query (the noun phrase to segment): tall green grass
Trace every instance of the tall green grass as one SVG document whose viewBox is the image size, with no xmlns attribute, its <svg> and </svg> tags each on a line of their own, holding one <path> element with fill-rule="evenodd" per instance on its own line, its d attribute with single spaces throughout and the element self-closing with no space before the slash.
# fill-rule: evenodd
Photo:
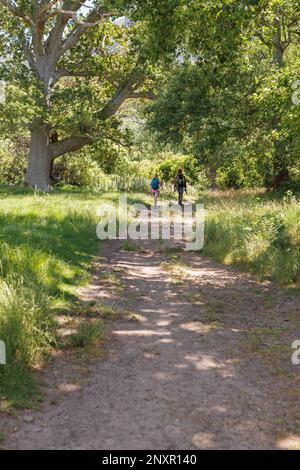
<svg viewBox="0 0 300 470">
<path fill-rule="evenodd" d="M 7 365 L 0 365 L 0 404 L 4 398 L 16 406 L 31 405 L 38 396 L 33 376 L 28 372 L 43 362 L 44 357 L 51 351 L 56 341 L 56 313 L 70 309 L 77 300 L 77 288 L 89 281 L 92 257 L 98 252 L 99 244 L 95 232 L 97 220 L 96 209 L 104 199 L 117 203 L 119 195 L 115 193 L 102 195 L 76 191 L 60 191 L 47 195 L 40 195 L 21 188 L 0 187 L 0 339 L 6 343 Z M 134 195 L 134 199 L 145 203 L 145 195 Z"/>
<path fill-rule="evenodd" d="M 296 197 L 289 194 L 280 199 L 260 191 L 229 191 L 227 192 L 208 193 L 200 195 L 199 202 L 205 203 L 206 211 L 205 240 L 204 253 L 223 263 L 236 265 L 243 269 L 255 273 L 261 280 L 270 279 L 284 286 L 300 286 L 300 205 Z"/>
<path fill-rule="evenodd" d="M 119 193 L 93 193 L 77 190 L 58 190 L 48 195 L 40 195 L 22 188 L 0 187 L 0 339 L 6 343 L 7 365 L 0 365 L 0 406 L 3 399 L 16 406 L 26 406 L 34 404 L 39 398 L 38 389 L 30 371 L 42 363 L 56 343 L 56 317 L 58 312 L 70 310 L 78 300 L 77 288 L 87 283 L 90 277 L 91 259 L 98 253 L 99 245 L 95 230 L 97 222 L 96 208 L 105 200 L 114 203 L 118 203 Z M 224 263 L 235 264 L 258 275 L 261 279 L 270 278 L 282 285 L 300 286 L 300 204 L 291 194 L 281 200 L 259 191 L 229 192 L 220 193 L 203 193 L 198 202 L 204 202 L 207 211 L 204 253 Z M 152 199 L 144 193 L 133 193 L 128 196 L 128 203 L 138 202 L 148 204 Z"/>
</svg>

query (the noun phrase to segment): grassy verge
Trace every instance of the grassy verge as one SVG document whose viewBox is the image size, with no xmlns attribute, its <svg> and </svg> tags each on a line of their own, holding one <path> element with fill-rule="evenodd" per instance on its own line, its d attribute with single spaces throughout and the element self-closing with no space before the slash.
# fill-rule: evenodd
<svg viewBox="0 0 300 470">
<path fill-rule="evenodd" d="M 0 365 L 0 403 L 2 407 L 17 406 L 33 406 L 39 401 L 40 397 L 35 379 L 34 369 L 42 366 L 44 360 L 56 344 L 57 336 L 57 314 L 70 311 L 78 301 L 77 288 L 89 282 L 91 261 L 98 251 L 99 245 L 95 231 L 97 220 L 96 210 L 100 202 L 104 200 L 114 203 L 118 201 L 119 194 L 115 193 L 101 195 L 77 191 L 57 191 L 48 195 L 34 194 L 30 189 L 5 187 L 0 188 L 0 339 L 6 344 L 6 365 Z M 74 342 L 74 346 L 96 340 L 99 328 L 93 326 L 82 326 Z M 141 193 L 128 197 L 128 202 L 148 202 L 149 198 Z"/>
<path fill-rule="evenodd" d="M 199 201 L 205 204 L 206 210 L 205 239 L 204 253 L 225 264 L 232 264 L 256 274 L 261 280 L 270 279 L 284 286 L 300 287 L 300 205 L 296 198 L 290 195 L 282 199 L 277 199 L 272 196 L 261 191 L 230 191 L 226 192 L 206 193 L 200 196 Z"/>
<path fill-rule="evenodd" d="M 57 191 L 49 195 L 38 195 L 29 190 L 21 188 L 0 187 L 0 339 L 6 343 L 7 365 L 0 365 L 0 405 L 6 409 L 11 406 L 35 406 L 41 398 L 33 371 L 42 365 L 57 343 L 57 315 L 75 311 L 85 319 L 84 307 L 78 301 L 77 289 L 89 281 L 91 261 L 100 248 L 95 229 L 98 221 L 96 211 L 100 202 L 106 201 L 116 204 L 119 198 L 119 193 L 95 194 L 80 190 Z M 207 210 L 206 227 L 206 239 L 204 253 L 224 263 L 237 265 L 258 275 L 261 279 L 270 278 L 283 285 L 300 286 L 300 205 L 293 197 L 277 200 L 261 192 L 253 191 L 209 193 L 201 195 L 199 202 L 204 202 Z M 95 322 L 87 325 L 84 321 L 71 340 L 71 346 L 84 348 L 102 338 L 104 333 L 103 324 Z M 152 199 L 148 195 L 135 193 L 128 196 L 128 203 L 138 202 L 149 205 Z M 128 241 L 123 248 L 132 249 Z"/>
</svg>

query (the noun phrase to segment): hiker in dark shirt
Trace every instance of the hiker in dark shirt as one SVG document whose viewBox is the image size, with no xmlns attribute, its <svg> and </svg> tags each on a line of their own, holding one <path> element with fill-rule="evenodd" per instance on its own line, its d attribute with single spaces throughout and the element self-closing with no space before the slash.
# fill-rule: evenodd
<svg viewBox="0 0 300 470">
<path fill-rule="evenodd" d="M 183 195 L 184 191 L 187 192 L 187 188 L 186 179 L 183 173 L 183 169 L 179 169 L 175 178 L 174 183 L 174 191 L 177 191 L 178 193 L 178 204 L 182 206 L 183 204 Z"/>
</svg>

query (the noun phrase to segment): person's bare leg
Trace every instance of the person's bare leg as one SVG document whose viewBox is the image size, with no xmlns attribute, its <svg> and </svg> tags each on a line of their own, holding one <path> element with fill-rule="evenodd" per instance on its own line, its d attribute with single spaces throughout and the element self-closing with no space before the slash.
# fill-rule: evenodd
<svg viewBox="0 0 300 470">
<path fill-rule="evenodd" d="M 183 189 L 182 191 L 180 187 L 178 192 L 179 196 L 179 203 L 178 201 L 179 205 L 181 205 L 182 207 L 183 203 Z"/>
</svg>

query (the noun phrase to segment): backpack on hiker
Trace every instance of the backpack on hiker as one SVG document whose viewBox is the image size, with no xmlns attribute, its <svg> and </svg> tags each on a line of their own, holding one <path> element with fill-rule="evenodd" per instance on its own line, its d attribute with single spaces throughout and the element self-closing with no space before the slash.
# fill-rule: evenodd
<svg viewBox="0 0 300 470">
<path fill-rule="evenodd" d="M 178 175 L 177 180 L 177 184 L 179 188 L 185 188 L 186 184 L 186 181 L 184 175 L 182 174 L 183 175 Z"/>
<path fill-rule="evenodd" d="M 151 186 L 152 190 L 159 190 L 160 184 L 159 178 L 155 177 L 154 177 L 151 182 Z"/>
</svg>

